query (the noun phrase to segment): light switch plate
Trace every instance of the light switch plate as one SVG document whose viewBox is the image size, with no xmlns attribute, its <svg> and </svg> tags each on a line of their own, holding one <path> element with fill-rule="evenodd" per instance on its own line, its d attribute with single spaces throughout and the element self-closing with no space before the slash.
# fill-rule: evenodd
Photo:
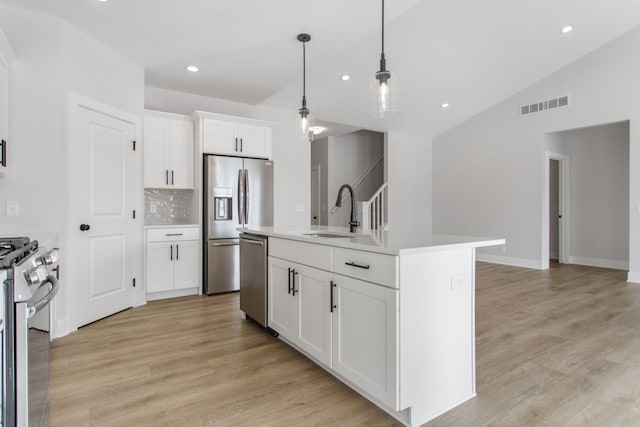
<svg viewBox="0 0 640 427">
<path fill-rule="evenodd" d="M 17 201 L 7 201 L 6 204 L 6 216 L 19 216 L 19 202 Z"/>
</svg>

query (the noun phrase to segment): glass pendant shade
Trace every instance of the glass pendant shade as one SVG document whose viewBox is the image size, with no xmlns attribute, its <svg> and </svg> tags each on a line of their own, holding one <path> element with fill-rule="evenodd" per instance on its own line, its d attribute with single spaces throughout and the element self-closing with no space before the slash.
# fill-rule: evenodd
<svg viewBox="0 0 640 427">
<path fill-rule="evenodd" d="M 371 80 L 371 84 L 372 116 L 380 118 L 384 118 L 399 113 L 398 87 L 398 78 L 396 73 L 391 73 L 388 71 L 378 71 Z"/>
<path fill-rule="evenodd" d="M 296 131 L 296 140 L 300 142 L 312 142 L 314 135 L 313 131 L 314 123 L 314 116 L 307 108 L 302 108 L 295 113 Z"/>
<path fill-rule="evenodd" d="M 371 92 L 372 110 L 371 112 L 373 117 L 384 118 L 399 112 L 399 108 L 397 74 L 391 72 L 387 70 L 384 46 L 384 25 L 385 21 L 384 14 L 384 0 L 380 1 L 382 6 L 381 23 L 381 43 L 380 66 L 379 71 L 377 71 L 371 81 Z"/>
</svg>

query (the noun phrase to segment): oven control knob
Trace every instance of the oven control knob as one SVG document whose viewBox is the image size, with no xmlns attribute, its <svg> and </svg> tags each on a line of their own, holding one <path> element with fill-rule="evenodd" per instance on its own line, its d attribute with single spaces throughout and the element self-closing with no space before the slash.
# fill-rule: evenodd
<svg viewBox="0 0 640 427">
<path fill-rule="evenodd" d="M 43 281 L 47 278 L 47 272 L 45 268 L 41 267 L 33 267 L 27 271 L 26 276 L 27 280 L 30 285 L 35 285 Z"/>
<path fill-rule="evenodd" d="M 51 265 L 57 263 L 59 260 L 59 253 L 57 249 L 54 249 L 42 256 L 42 261 L 47 265 Z"/>
</svg>

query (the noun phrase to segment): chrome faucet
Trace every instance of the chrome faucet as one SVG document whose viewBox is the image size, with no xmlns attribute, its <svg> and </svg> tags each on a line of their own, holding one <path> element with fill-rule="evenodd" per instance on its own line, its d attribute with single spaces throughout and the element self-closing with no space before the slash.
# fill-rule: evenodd
<svg viewBox="0 0 640 427">
<path fill-rule="evenodd" d="M 356 219 L 356 213 L 355 206 L 356 206 L 353 188 L 348 184 L 343 184 L 340 188 L 338 194 L 336 203 L 334 207 L 331 211 L 332 214 L 337 208 L 341 207 L 342 203 L 342 194 L 345 187 L 349 191 L 351 199 L 351 205 L 350 220 L 349 224 L 350 228 L 350 232 L 355 233 L 357 228 L 360 224 Z"/>
</svg>

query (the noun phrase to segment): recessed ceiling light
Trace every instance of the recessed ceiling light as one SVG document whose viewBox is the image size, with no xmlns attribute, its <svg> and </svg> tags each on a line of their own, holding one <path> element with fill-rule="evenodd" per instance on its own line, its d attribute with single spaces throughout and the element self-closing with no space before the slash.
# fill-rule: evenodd
<svg viewBox="0 0 640 427">
<path fill-rule="evenodd" d="M 340 77 L 342 81 L 347 81 L 351 79 L 351 75 L 347 74 L 342 74 L 344 75 L 340 75 L 342 76 Z"/>
<path fill-rule="evenodd" d="M 318 126 L 314 126 L 312 129 L 314 135 L 317 135 L 321 133 L 327 129 L 324 127 Z"/>
<path fill-rule="evenodd" d="M 574 28 L 570 25 L 566 25 L 568 26 L 563 27 L 561 31 L 562 34 L 566 34 L 572 31 L 573 29 Z"/>
<path fill-rule="evenodd" d="M 442 109 L 446 109 L 451 105 L 448 103 L 443 103 L 442 105 L 441 103 L 441 107 Z"/>
<path fill-rule="evenodd" d="M 99 2 L 106 2 L 109 0 L 96 0 Z"/>
<path fill-rule="evenodd" d="M 199 68 L 197 66 L 191 65 L 184 68 L 186 69 L 186 70 L 194 73 L 199 72 Z"/>
</svg>

